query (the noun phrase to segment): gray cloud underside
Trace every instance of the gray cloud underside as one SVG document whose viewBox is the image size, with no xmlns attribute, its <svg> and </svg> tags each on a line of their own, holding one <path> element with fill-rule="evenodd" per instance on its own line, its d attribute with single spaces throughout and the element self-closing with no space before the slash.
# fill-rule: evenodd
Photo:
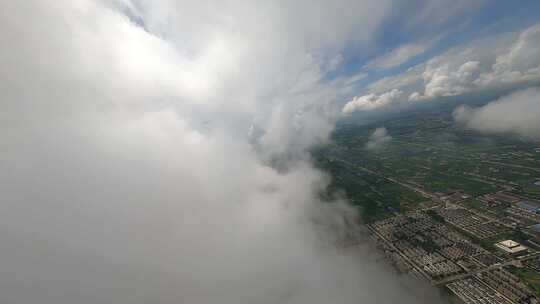
<svg viewBox="0 0 540 304">
<path fill-rule="evenodd" d="M 266 2 L 224 1 L 3 1 L 0 5 L 0 86 L 2 110 L 0 114 L 0 190 L 2 197 L 0 204 L 0 269 L 0 302 L 13 304 L 180 303 L 431 303 L 439 301 L 433 290 L 413 288 L 375 261 L 379 257 L 366 246 L 345 251 L 336 248 L 333 243 L 348 231 L 355 213 L 338 200 L 331 205 L 320 202 L 317 195 L 327 184 L 329 179 L 312 166 L 305 151 L 314 145 L 325 142 L 335 119 L 328 104 L 350 93 L 350 79 L 340 78 L 328 83 L 320 80 L 339 63 L 339 51 L 347 42 L 359 47 L 369 43 L 371 30 L 379 25 L 389 8 L 390 1 L 363 2 L 323 1 Z M 268 165 L 280 159 L 280 170 Z"/>
</svg>

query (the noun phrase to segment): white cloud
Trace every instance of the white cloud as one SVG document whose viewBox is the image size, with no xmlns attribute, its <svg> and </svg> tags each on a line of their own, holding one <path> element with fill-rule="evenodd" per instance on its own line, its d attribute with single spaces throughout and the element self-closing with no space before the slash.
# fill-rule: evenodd
<svg viewBox="0 0 540 304">
<path fill-rule="evenodd" d="M 402 91 L 396 89 L 379 95 L 377 94 L 371 94 L 360 96 L 356 96 L 343 107 L 342 111 L 345 115 L 356 111 L 367 111 L 376 109 L 388 106 L 398 101 L 402 97 L 403 93 Z"/>
<path fill-rule="evenodd" d="M 531 81 L 536 81 L 540 80 L 540 23 L 527 29 L 520 34 L 516 42 L 511 46 L 509 50 L 497 57 L 492 67 L 492 71 L 481 76 L 476 82 L 481 85 L 491 85 L 501 83 L 517 83 Z"/>
<path fill-rule="evenodd" d="M 435 29 L 439 29 L 441 25 L 445 24 L 457 16 L 473 12 L 478 9 L 480 9 L 487 0 L 458 0 L 454 1 L 450 4 L 448 1 L 442 0 L 431 0 L 429 1 L 420 1 L 421 5 L 419 7 L 415 7 L 415 18 L 411 18 L 406 26 L 409 28 L 418 27 L 431 27 Z"/>
<path fill-rule="evenodd" d="M 370 84 L 367 88 L 368 92 L 377 93 L 381 94 L 387 91 L 391 88 L 401 88 L 405 91 L 413 90 L 413 89 L 417 88 L 422 84 L 423 80 L 422 76 L 423 66 L 416 66 L 411 68 L 410 68 L 405 72 L 396 76 L 388 76 L 380 79 L 375 82 Z"/>
<path fill-rule="evenodd" d="M 361 80 L 365 79 L 368 75 L 365 73 L 360 73 L 353 75 L 348 78 L 345 79 L 345 85 L 352 85 Z"/>
<path fill-rule="evenodd" d="M 390 142 L 392 138 L 388 133 L 387 129 L 384 127 L 380 127 L 376 129 L 375 128 L 374 132 L 370 135 L 369 141 L 366 144 L 366 148 L 369 150 L 378 150 L 382 148 Z"/>
<path fill-rule="evenodd" d="M 411 59 L 425 52 L 430 49 L 437 40 L 438 39 L 432 39 L 430 40 L 422 41 L 414 43 L 410 43 L 402 45 L 379 57 L 367 63 L 366 66 L 368 68 L 383 69 L 387 69 L 399 66 L 407 62 Z"/>
<path fill-rule="evenodd" d="M 540 81 L 540 62 L 538 58 L 540 46 L 540 23 L 523 31 L 509 46 L 505 45 L 506 39 L 502 36 L 492 58 L 482 58 L 480 53 L 487 47 L 482 45 L 482 41 L 478 42 L 480 45 L 467 49 L 447 57 L 443 55 L 428 62 L 423 74 L 425 86 L 421 99 L 430 99 L 443 96 L 454 96 L 481 90 L 490 90 L 502 85 L 509 86 L 519 85 L 530 82 Z"/>
<path fill-rule="evenodd" d="M 501 34 L 476 41 L 466 45 L 456 47 L 446 52 L 412 68 L 401 74 L 384 78 L 368 86 L 368 92 L 366 96 L 373 94 L 383 95 L 395 90 L 403 91 L 408 97 L 408 101 L 428 101 L 443 97 L 456 96 L 467 94 L 482 93 L 503 88 L 508 89 L 537 84 L 540 80 L 540 53 L 540 24 L 536 24 L 524 30 L 520 33 L 511 33 Z"/>
<path fill-rule="evenodd" d="M 456 122 L 463 125 L 467 128 L 481 132 L 491 134 L 516 134 L 531 139 L 540 139 L 540 88 L 530 88 L 510 94 L 479 108 L 473 108 L 466 106 L 461 106 L 455 109 L 453 114 Z"/>
<path fill-rule="evenodd" d="M 334 124 L 329 103 L 348 93 L 347 79 L 323 82 L 327 58 L 335 58 L 344 45 L 365 45 L 388 11 L 390 2 L 288 1 L 282 3 L 233 1 L 116 1 L 113 6 L 103 1 L 78 0 L 36 1 L 2 1 L 0 7 L 0 89 L 2 109 L 0 113 L 0 193 L 0 232 L 1 302 L 17 304 L 184 303 L 196 304 L 231 303 L 430 303 L 438 299 L 431 288 L 416 295 L 406 283 L 374 261 L 367 245 L 350 251 L 336 249 L 334 242 L 352 229 L 356 214 L 339 201 L 327 205 L 317 196 L 326 186 L 329 179 L 313 167 L 305 150 L 326 140 Z M 323 49 L 328 56 L 314 56 Z M 132 16 L 126 15 L 125 8 L 132 10 Z"/>
<path fill-rule="evenodd" d="M 432 65 L 428 65 L 424 71 L 423 76 L 425 83 L 424 94 L 418 98 L 420 99 L 425 99 L 444 96 L 453 96 L 465 93 L 471 90 L 470 86 L 480 73 L 480 63 L 477 61 L 468 61 L 457 67 L 454 67 L 449 65 L 433 67 Z"/>
</svg>

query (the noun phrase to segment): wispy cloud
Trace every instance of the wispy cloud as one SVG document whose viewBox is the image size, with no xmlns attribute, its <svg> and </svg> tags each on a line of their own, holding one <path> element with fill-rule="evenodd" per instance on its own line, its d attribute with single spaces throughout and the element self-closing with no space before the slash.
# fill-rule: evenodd
<svg viewBox="0 0 540 304">
<path fill-rule="evenodd" d="M 431 48 L 438 40 L 438 38 L 412 43 L 408 43 L 400 46 L 367 63 L 365 67 L 369 69 L 387 69 L 396 67 L 401 65 L 407 62 L 413 58 L 417 56 L 422 54 Z"/>
<path fill-rule="evenodd" d="M 374 132 L 370 135 L 369 141 L 366 144 L 366 149 L 376 151 L 381 149 L 387 145 L 391 140 L 392 138 L 388 133 L 387 129 L 384 127 L 380 127 L 376 129 L 375 128 Z"/>
</svg>

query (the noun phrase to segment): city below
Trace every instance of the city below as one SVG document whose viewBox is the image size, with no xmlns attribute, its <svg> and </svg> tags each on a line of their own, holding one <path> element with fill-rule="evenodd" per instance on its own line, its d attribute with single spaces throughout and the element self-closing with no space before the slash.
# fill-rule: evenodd
<svg viewBox="0 0 540 304">
<path fill-rule="evenodd" d="M 420 278 L 441 289 L 451 303 L 537 303 L 540 290 L 540 183 L 540 149 L 533 143 L 505 138 L 487 137 L 460 128 L 453 123 L 446 112 L 399 117 L 387 123 L 382 136 L 387 138 L 373 146 L 375 126 L 344 124 L 335 132 L 333 144 L 315 152 L 320 167 L 334 175 L 332 189 L 337 192 L 343 189 L 354 205 L 359 207 L 364 221 L 377 245 L 398 272 Z"/>
</svg>

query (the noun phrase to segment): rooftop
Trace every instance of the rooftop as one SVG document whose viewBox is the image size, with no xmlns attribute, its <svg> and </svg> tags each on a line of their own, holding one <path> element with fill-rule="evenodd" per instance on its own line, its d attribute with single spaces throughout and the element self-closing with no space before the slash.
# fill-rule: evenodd
<svg viewBox="0 0 540 304">
<path fill-rule="evenodd" d="M 496 247 L 508 253 L 512 254 L 520 252 L 527 250 L 527 247 L 524 246 L 519 243 L 512 240 L 504 240 L 506 241 L 502 241 L 495 244 Z"/>
</svg>

